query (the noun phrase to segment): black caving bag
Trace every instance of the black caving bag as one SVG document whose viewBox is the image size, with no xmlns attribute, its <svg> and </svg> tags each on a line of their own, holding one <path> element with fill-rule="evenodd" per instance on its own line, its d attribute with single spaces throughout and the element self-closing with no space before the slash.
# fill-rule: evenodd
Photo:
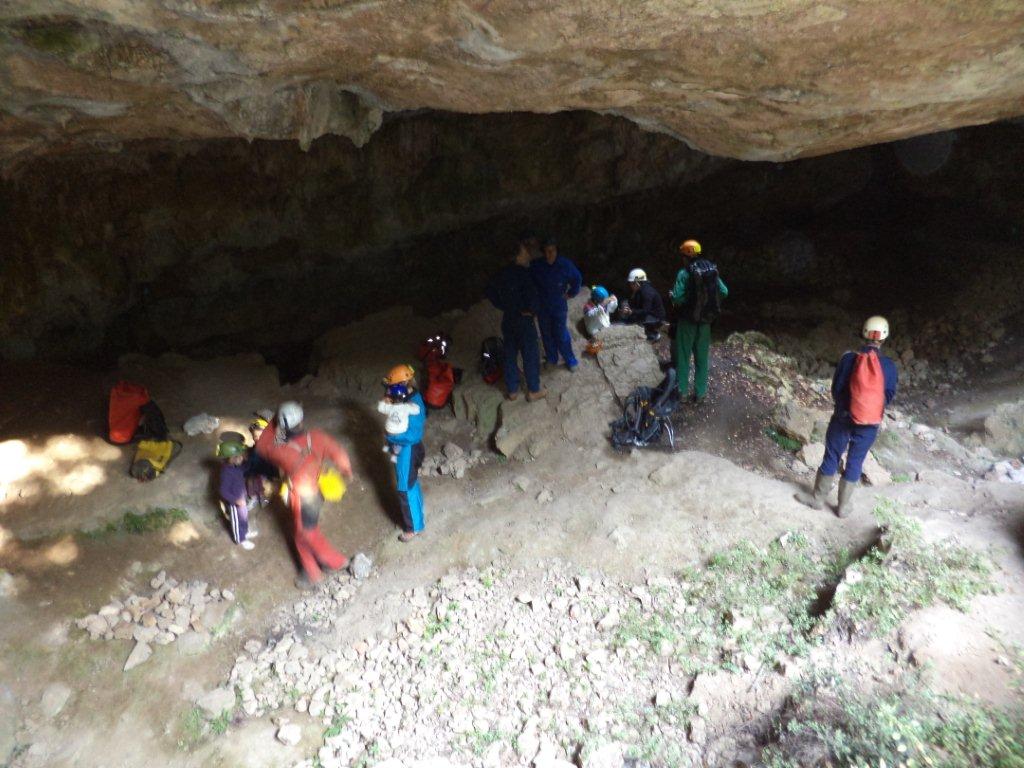
<svg viewBox="0 0 1024 768">
<path fill-rule="evenodd" d="M 718 289 L 719 276 L 716 264 L 704 259 L 697 259 L 688 266 L 689 280 L 686 305 L 683 309 L 681 316 L 688 321 L 696 323 L 712 323 L 716 321 L 720 313 L 720 297 Z"/>
<path fill-rule="evenodd" d="M 657 387 L 642 386 L 634 389 L 626 399 L 623 406 L 623 415 L 611 424 L 611 443 L 615 449 L 627 449 L 633 447 L 648 447 L 659 443 L 663 436 L 667 436 L 670 448 L 674 448 L 674 432 L 670 417 L 679 404 L 679 393 L 676 384 L 676 370 L 669 367 L 663 380 Z"/>
</svg>

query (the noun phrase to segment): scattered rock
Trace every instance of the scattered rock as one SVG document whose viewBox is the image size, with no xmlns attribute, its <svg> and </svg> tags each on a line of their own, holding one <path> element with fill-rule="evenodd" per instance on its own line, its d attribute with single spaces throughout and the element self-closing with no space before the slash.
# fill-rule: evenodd
<svg viewBox="0 0 1024 768">
<path fill-rule="evenodd" d="M 209 718 L 214 719 L 220 716 L 226 711 L 233 710 L 236 703 L 236 697 L 234 691 L 227 687 L 219 687 L 208 692 L 196 699 L 195 703 Z"/>
<path fill-rule="evenodd" d="M 350 563 L 349 569 L 353 577 L 360 580 L 368 578 L 372 571 L 373 564 L 371 558 L 362 552 L 358 552 L 352 559 Z"/>
<path fill-rule="evenodd" d="M 797 457 L 808 467 L 815 470 L 819 467 L 824 458 L 825 450 L 825 446 L 821 443 L 807 443 L 797 452 Z"/>
<path fill-rule="evenodd" d="M 279 728 L 276 734 L 277 740 L 288 746 L 294 746 L 298 745 L 302 737 L 302 732 L 299 724 L 287 723 L 283 723 Z"/>
<path fill-rule="evenodd" d="M 40 701 L 40 710 L 44 717 L 50 719 L 54 718 L 64 709 L 72 694 L 71 689 L 63 683 L 55 682 L 47 686 L 42 695 Z"/>
<path fill-rule="evenodd" d="M 141 642 L 137 642 L 125 663 L 123 671 L 126 672 L 138 666 L 148 660 L 152 654 L 152 647 L 147 643 Z"/>
<path fill-rule="evenodd" d="M 219 419 L 206 413 L 200 413 L 189 418 L 184 424 L 183 429 L 188 436 L 195 436 L 199 434 L 210 434 L 216 430 L 220 423 Z"/>
<path fill-rule="evenodd" d="M 549 503 L 553 502 L 555 498 L 554 493 L 549 489 L 544 489 L 537 495 L 536 500 L 537 502 L 542 504 Z"/>
</svg>

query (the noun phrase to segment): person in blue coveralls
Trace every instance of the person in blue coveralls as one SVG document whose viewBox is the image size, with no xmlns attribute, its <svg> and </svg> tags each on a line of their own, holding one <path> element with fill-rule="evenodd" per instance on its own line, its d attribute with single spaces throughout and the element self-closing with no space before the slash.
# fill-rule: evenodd
<svg viewBox="0 0 1024 768">
<path fill-rule="evenodd" d="M 538 291 L 529 269 L 531 257 L 526 243 L 520 243 L 511 264 L 507 266 L 493 278 L 486 288 L 485 295 L 492 304 L 502 312 L 501 326 L 504 356 L 504 376 L 508 400 L 518 400 L 519 384 L 519 358 L 521 355 L 527 388 L 526 399 L 531 402 L 546 397 L 546 390 L 541 388 L 539 347 L 535 320 L 539 307 Z"/>
<path fill-rule="evenodd" d="M 422 442 L 426 412 L 425 404 L 415 385 L 415 373 L 412 367 L 404 364 L 393 367 L 383 381 L 390 393 L 393 388 L 404 387 L 404 402 L 418 406 L 418 412 L 408 414 L 408 426 L 404 432 L 395 434 L 387 433 L 386 441 L 397 449 L 395 468 L 398 494 L 403 521 L 403 530 L 398 539 L 407 543 L 424 530 L 423 497 L 418 475 L 425 457 L 425 451 Z"/>
<path fill-rule="evenodd" d="M 546 361 L 549 365 L 557 365 L 560 356 L 570 371 L 575 371 L 578 362 L 574 354 L 567 324 L 567 299 L 575 297 L 579 292 L 582 282 L 582 275 L 574 263 L 558 253 L 557 243 L 552 237 L 544 241 L 543 256 L 532 261 L 530 265 L 530 271 L 538 290 L 539 298 L 539 308 L 537 319 L 545 353 Z"/>
</svg>

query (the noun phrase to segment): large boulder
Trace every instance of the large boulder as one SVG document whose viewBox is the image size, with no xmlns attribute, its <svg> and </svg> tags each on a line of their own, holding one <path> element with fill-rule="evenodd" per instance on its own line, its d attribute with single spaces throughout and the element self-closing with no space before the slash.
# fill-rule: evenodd
<svg viewBox="0 0 1024 768">
<path fill-rule="evenodd" d="M 984 440 L 989 449 L 999 455 L 1017 457 L 1024 455 L 1024 399 L 1013 403 L 1004 403 L 998 406 L 984 421 L 985 435 Z"/>
</svg>

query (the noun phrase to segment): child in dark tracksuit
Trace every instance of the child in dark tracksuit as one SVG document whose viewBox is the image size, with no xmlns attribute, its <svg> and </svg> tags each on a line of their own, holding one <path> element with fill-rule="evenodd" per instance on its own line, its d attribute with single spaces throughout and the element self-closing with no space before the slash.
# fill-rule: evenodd
<svg viewBox="0 0 1024 768">
<path fill-rule="evenodd" d="M 851 381 L 858 355 L 872 352 L 877 355 L 884 379 L 884 405 L 888 406 L 896 393 L 898 381 L 897 369 L 892 360 L 880 352 L 881 343 L 888 335 L 888 323 L 882 317 L 871 317 L 865 325 L 864 332 L 866 343 L 859 352 L 847 351 L 837 364 L 831 390 L 835 408 L 825 435 L 825 454 L 816 476 L 813 493 L 801 492 L 796 495 L 797 500 L 816 509 L 821 509 L 831 489 L 842 458 L 845 453 L 845 463 L 839 491 L 838 517 L 844 517 L 850 513 L 853 491 L 861 477 L 863 464 L 879 430 L 879 424 L 856 423 L 851 415 Z"/>
<path fill-rule="evenodd" d="M 255 533 L 250 534 L 248 527 L 248 515 L 246 471 L 246 449 L 243 443 L 235 442 L 223 442 L 218 447 L 217 455 L 222 459 L 219 482 L 219 493 L 229 521 L 233 541 L 244 549 L 251 550 L 255 545 L 250 539 Z"/>
</svg>

